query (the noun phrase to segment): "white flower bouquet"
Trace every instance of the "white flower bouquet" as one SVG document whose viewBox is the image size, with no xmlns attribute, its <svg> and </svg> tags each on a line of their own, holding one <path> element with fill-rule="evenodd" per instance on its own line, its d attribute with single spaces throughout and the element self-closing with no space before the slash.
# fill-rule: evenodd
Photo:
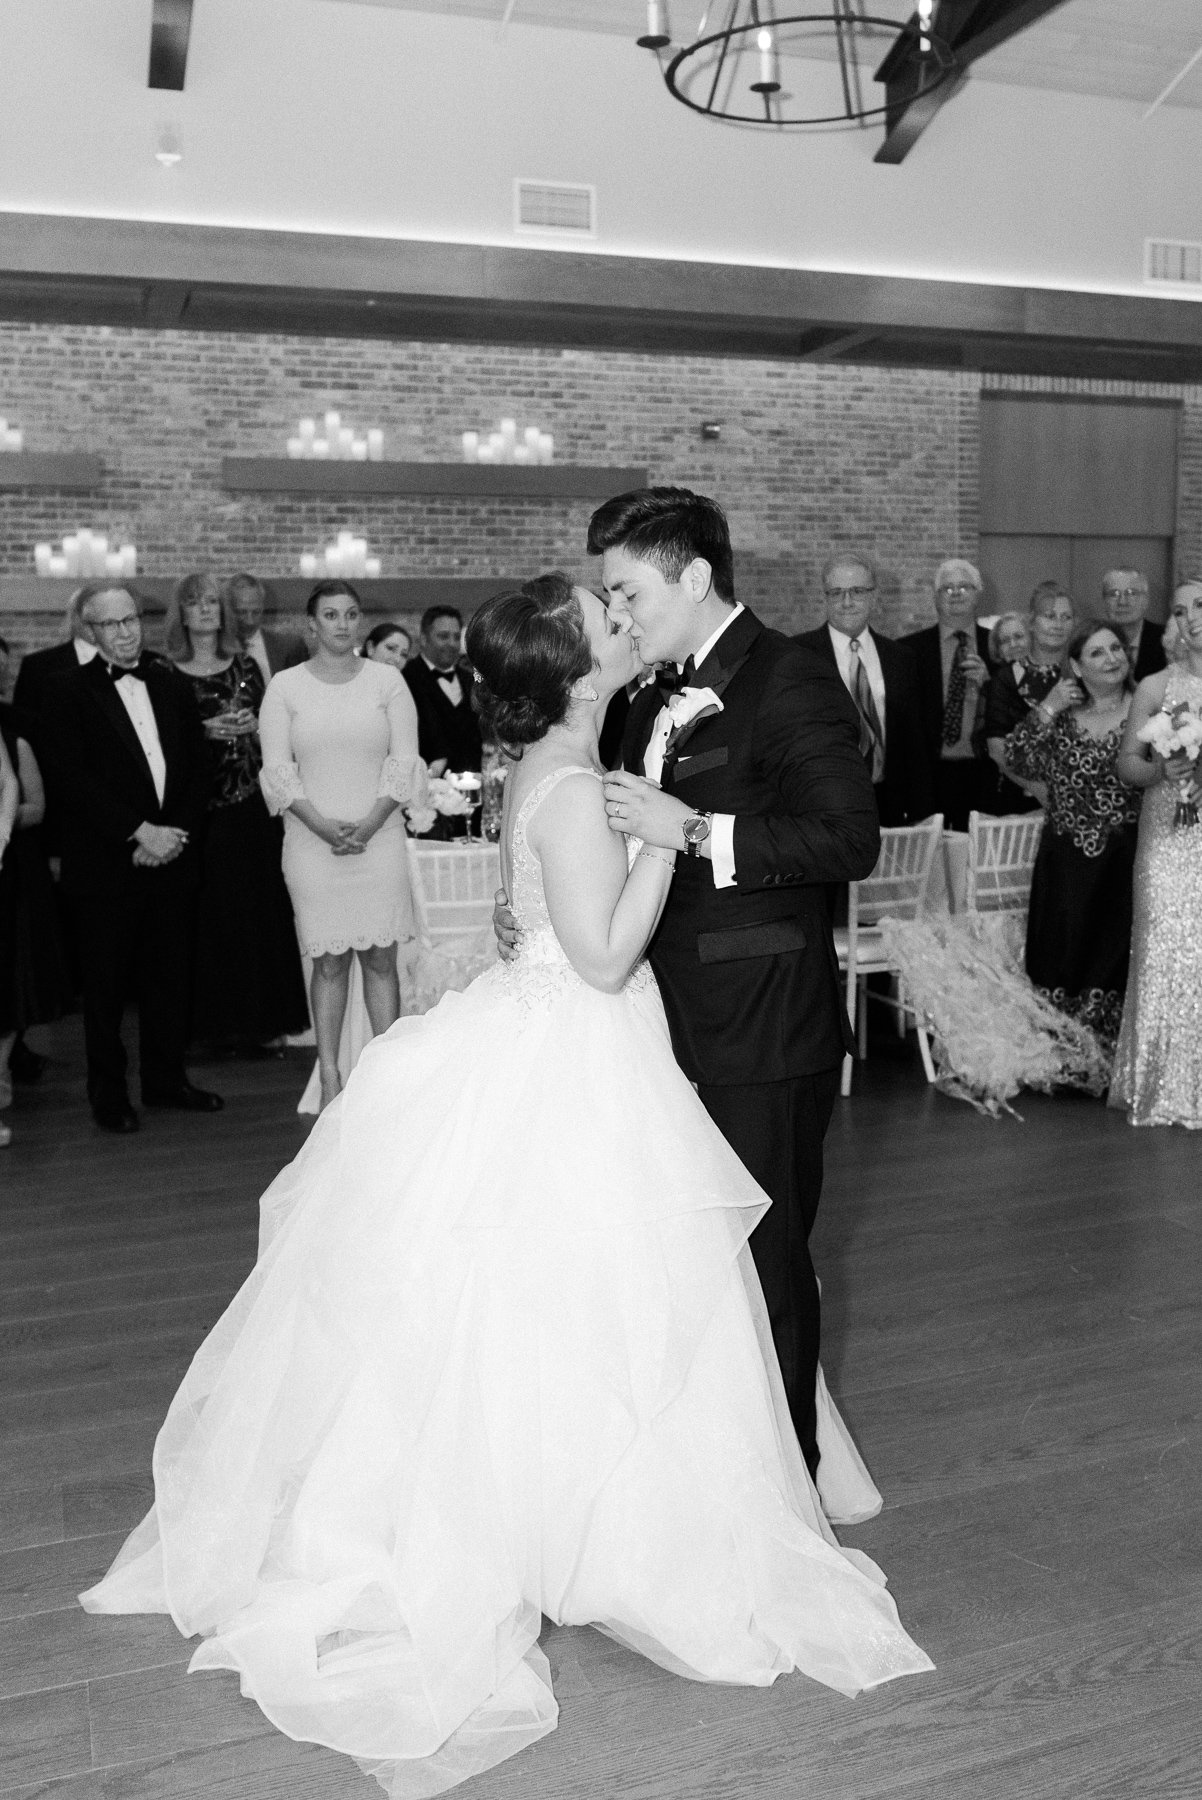
<svg viewBox="0 0 1202 1800">
<path fill-rule="evenodd" d="M 1171 707 L 1163 707 L 1136 734 L 1138 740 L 1151 746 L 1155 753 L 1166 760 L 1184 754 L 1193 766 L 1192 773 L 1178 780 L 1178 797 L 1173 822 L 1175 827 L 1195 826 L 1199 821 L 1197 782 L 1197 762 L 1202 749 L 1202 719 L 1193 711 L 1188 702 L 1182 701 Z"/>
</svg>

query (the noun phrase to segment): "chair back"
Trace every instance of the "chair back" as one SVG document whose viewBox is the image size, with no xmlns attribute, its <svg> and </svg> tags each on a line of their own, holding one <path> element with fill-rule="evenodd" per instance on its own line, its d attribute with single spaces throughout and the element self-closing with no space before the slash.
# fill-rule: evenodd
<svg viewBox="0 0 1202 1800">
<path fill-rule="evenodd" d="M 418 934 L 427 945 L 437 945 L 491 926 L 495 891 L 500 885 L 499 853 L 496 845 L 437 844 L 408 840 L 407 851 Z"/>
<path fill-rule="evenodd" d="M 976 913 L 990 913 L 1025 910 L 1028 906 L 1033 870 L 1045 821 L 1043 812 L 993 817 L 974 812 L 970 813 L 966 892 L 966 911 Z"/>
<path fill-rule="evenodd" d="M 860 926 L 873 924 L 882 917 L 909 920 L 917 918 L 923 907 L 934 859 L 940 848 L 944 815 L 936 814 L 915 826 L 882 828 L 880 856 L 870 876 L 849 884 L 849 928 L 853 933 Z"/>
</svg>

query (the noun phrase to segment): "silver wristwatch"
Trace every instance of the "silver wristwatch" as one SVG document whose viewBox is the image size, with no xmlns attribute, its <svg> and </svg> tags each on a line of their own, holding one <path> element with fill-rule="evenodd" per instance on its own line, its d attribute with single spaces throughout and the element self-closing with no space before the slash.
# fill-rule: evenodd
<svg viewBox="0 0 1202 1800">
<path fill-rule="evenodd" d="M 701 811 L 683 821 L 681 829 L 685 844 L 686 854 L 693 859 L 700 855 L 700 846 L 710 834 L 711 828 L 712 812 Z"/>
</svg>

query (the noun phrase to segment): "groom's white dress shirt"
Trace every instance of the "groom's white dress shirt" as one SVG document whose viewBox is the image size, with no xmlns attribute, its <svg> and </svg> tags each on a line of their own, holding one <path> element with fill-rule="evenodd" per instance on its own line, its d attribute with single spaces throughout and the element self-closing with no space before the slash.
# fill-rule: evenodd
<svg viewBox="0 0 1202 1800">
<path fill-rule="evenodd" d="M 716 813 L 712 815 L 710 836 L 712 872 L 715 888 L 736 886 L 736 878 L 733 839 L 734 815 Z M 644 757 L 644 776 L 658 785 L 661 781 L 667 743 L 672 727 L 670 708 L 665 704 L 655 723 Z M 694 655 L 694 667 L 700 669 L 726 630 L 745 609 L 741 603 L 736 603 L 730 614 Z"/>
</svg>

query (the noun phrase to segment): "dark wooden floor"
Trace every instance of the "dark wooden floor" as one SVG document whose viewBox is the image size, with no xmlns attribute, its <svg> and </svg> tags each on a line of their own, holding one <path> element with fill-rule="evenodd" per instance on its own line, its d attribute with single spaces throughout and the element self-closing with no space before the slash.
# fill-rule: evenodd
<svg viewBox="0 0 1202 1800">
<path fill-rule="evenodd" d="M 582 1629 L 547 1632 L 562 1720 L 553 1736 L 463 1790 L 465 1800 L 584 1800 L 585 1796 L 858 1800 L 1102 1800 L 1202 1796 L 1202 1141 L 1174 1131 L 1138 1132 L 1087 1100 L 1024 1098 L 1025 1124 L 987 1120 L 925 1088 L 915 1065 L 879 1056 L 835 1117 L 818 1243 L 828 1375 L 887 1500 L 882 1517 L 846 1535 L 886 1567 L 904 1620 L 939 1668 L 849 1703 L 798 1677 L 764 1691 L 688 1684 Z M 258 1191 L 300 1142 L 297 1063 L 205 1070 L 230 1103 L 217 1120 L 152 1115 L 137 1140 L 101 1138 L 86 1119 L 74 1033 L 62 1031 L 52 1076 L 10 1114 L 17 1138 L 0 1162 L 0 1788 L 9 1800 L 157 1800 L 192 1795 L 238 1800 L 368 1800 L 380 1791 L 342 1758 L 279 1738 L 225 1674 L 185 1675 L 190 1648 L 163 1618 L 88 1618 L 73 1601 L 99 1575 L 146 1506 L 153 1434 L 192 1351 L 252 1261 Z"/>
</svg>

